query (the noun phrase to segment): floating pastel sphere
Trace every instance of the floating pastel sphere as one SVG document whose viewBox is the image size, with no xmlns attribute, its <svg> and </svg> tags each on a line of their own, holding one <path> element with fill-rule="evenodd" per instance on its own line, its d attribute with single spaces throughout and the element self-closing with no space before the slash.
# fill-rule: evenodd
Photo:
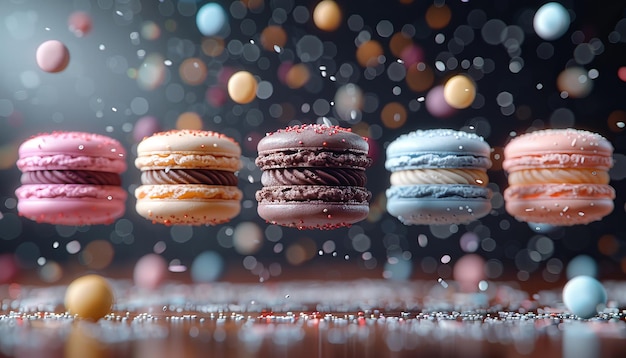
<svg viewBox="0 0 626 358">
<path fill-rule="evenodd" d="M 458 109 L 463 109 L 469 107 L 473 102 L 476 96 L 476 88 L 474 82 L 468 77 L 464 75 L 456 75 L 448 80 L 444 86 L 444 100 L 452 107 Z"/>
<path fill-rule="evenodd" d="M 456 109 L 450 106 L 446 101 L 444 97 L 444 88 L 442 85 L 433 87 L 426 95 L 425 104 L 427 109 L 430 114 L 436 117 L 441 118 L 445 118 L 450 116 L 456 112 Z"/>
<path fill-rule="evenodd" d="M 569 279 L 579 276 L 583 276 L 596 277 L 598 269 L 597 264 L 593 258 L 587 255 L 578 255 L 571 260 L 567 265 L 566 270 L 566 277 Z"/>
<path fill-rule="evenodd" d="M 582 318 L 590 318 L 596 315 L 598 312 L 607 301 L 607 294 L 605 289 L 601 283 L 593 277 L 587 276 L 577 276 L 568 281 L 564 287 L 562 295 L 564 303 L 568 310 L 574 314 Z"/>
<path fill-rule="evenodd" d="M 162 256 L 155 254 L 147 254 L 139 259 L 135 265 L 133 273 L 133 279 L 136 286 L 150 290 L 153 290 L 159 287 L 164 280 L 167 273 L 168 265 L 166 261 Z"/>
<path fill-rule="evenodd" d="M 555 2 L 551 2 L 545 4 L 539 8 L 535 14 L 533 21 L 533 28 L 538 36 L 545 40 L 555 40 L 562 36 L 569 29 L 570 17 L 568 11 L 560 4 Z"/>
<path fill-rule="evenodd" d="M 68 19 L 68 27 L 71 32 L 77 37 L 82 37 L 86 35 L 91 31 L 92 27 L 92 21 L 91 17 L 88 13 L 81 11 L 74 11 Z"/>
<path fill-rule="evenodd" d="M 485 269 L 485 260 L 480 256 L 476 254 L 466 254 L 459 259 L 455 264 L 453 268 L 453 277 L 455 281 L 457 281 L 460 287 L 463 292 L 476 292 L 478 289 L 479 282 L 486 278 Z"/>
<path fill-rule="evenodd" d="M 256 93 L 258 84 L 256 80 L 252 74 L 246 71 L 240 71 L 233 74 L 230 78 L 227 85 L 228 93 L 232 100 L 237 103 L 242 104 L 250 103 L 252 101 L 256 98 Z"/>
<path fill-rule="evenodd" d="M 36 60 L 37 64 L 43 71 L 53 73 L 60 72 L 64 70 L 67 66 L 69 64 L 70 56 L 68 49 L 62 42 L 55 40 L 50 40 L 41 44 L 36 51 Z"/>
<path fill-rule="evenodd" d="M 224 260 L 220 254 L 214 251 L 204 251 L 197 256 L 193 261 L 191 267 L 190 272 L 193 282 L 201 283 L 214 282 L 221 276 L 224 268 Z"/>
<path fill-rule="evenodd" d="M 161 126 L 158 119 L 152 116 L 144 116 L 137 120 L 133 128 L 132 136 L 134 141 L 138 143 L 146 137 L 150 136 L 157 132 L 161 131 Z"/>
<path fill-rule="evenodd" d="M 69 284 L 66 291 L 64 303 L 67 311 L 72 315 L 76 315 L 81 318 L 96 321 L 103 317 L 111 311 L 114 300 L 114 296 L 112 288 L 106 279 L 98 275 L 90 274 L 78 278 Z"/>
<path fill-rule="evenodd" d="M 199 9 L 196 15 L 196 25 L 201 33 L 206 36 L 212 36 L 218 34 L 223 29 L 227 22 L 227 15 L 222 6 L 216 3 L 207 3 Z"/>
<path fill-rule="evenodd" d="M 341 10 L 336 2 L 331 0 L 324 0 L 317 4 L 313 12 L 313 21 L 318 28 L 324 31 L 334 31 L 341 25 L 342 19 L 342 14 Z"/>
</svg>

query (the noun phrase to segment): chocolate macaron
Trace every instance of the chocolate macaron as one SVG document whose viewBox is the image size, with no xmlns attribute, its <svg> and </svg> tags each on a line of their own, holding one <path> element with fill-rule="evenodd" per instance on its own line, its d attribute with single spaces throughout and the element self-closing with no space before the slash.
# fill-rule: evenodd
<svg viewBox="0 0 626 358">
<path fill-rule="evenodd" d="M 368 156 L 369 145 L 365 139 L 348 129 L 335 126 L 312 124 L 306 124 L 285 128 L 266 135 L 258 144 L 258 156 L 255 163 L 263 171 L 261 181 L 263 188 L 256 193 L 258 215 L 270 223 L 300 229 L 333 229 L 350 225 L 366 218 L 369 212 L 369 201 L 372 194 L 365 188 L 366 180 L 365 169 L 371 165 L 372 161 Z"/>
</svg>

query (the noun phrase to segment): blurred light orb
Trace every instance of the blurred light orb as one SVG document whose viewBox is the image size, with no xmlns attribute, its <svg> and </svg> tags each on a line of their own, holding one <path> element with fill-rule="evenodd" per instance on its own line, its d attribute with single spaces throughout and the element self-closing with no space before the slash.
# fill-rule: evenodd
<svg viewBox="0 0 626 358">
<path fill-rule="evenodd" d="M 79 254 L 79 261 L 84 265 L 91 269 L 100 270 L 109 266 L 113 260 L 114 254 L 114 249 L 111 243 L 106 240 L 95 240 L 88 243 Z"/>
<path fill-rule="evenodd" d="M 91 31 L 93 24 L 91 16 L 87 13 L 82 11 L 76 11 L 69 15 L 68 22 L 68 27 L 69 31 L 73 33 L 77 37 L 82 37 L 86 35 Z"/>
<path fill-rule="evenodd" d="M 599 311 L 603 309 L 607 301 L 607 294 L 605 289 L 601 283 L 593 277 L 587 276 L 578 276 L 569 280 L 564 287 L 562 294 L 563 301 L 568 310 L 574 314 L 582 318 L 593 318 Z"/>
<path fill-rule="evenodd" d="M 299 63 L 290 67 L 287 71 L 285 78 L 285 82 L 288 87 L 292 89 L 298 89 L 304 86 L 310 79 L 311 75 L 309 69 L 307 65 L 303 63 Z"/>
<path fill-rule="evenodd" d="M 407 117 L 407 112 L 405 107 L 401 103 L 397 102 L 390 102 L 384 106 L 381 112 L 381 119 L 384 126 L 391 129 L 396 129 L 402 127 L 406 123 Z"/>
<path fill-rule="evenodd" d="M 260 38 L 261 44 L 265 50 L 270 51 L 277 51 L 277 48 L 280 49 L 284 47 L 287 41 L 287 34 L 285 30 L 281 27 L 277 25 L 270 25 L 265 28 L 261 33 Z"/>
<path fill-rule="evenodd" d="M 168 269 L 168 264 L 162 256 L 153 253 L 142 256 L 136 263 L 133 272 L 133 280 L 136 286 L 149 290 L 153 290 L 159 287 L 165 279 Z"/>
<path fill-rule="evenodd" d="M 181 129 L 202 130 L 203 126 L 202 118 L 198 114 L 194 112 L 184 112 L 179 115 L 176 121 L 176 129 Z"/>
<path fill-rule="evenodd" d="M 486 278 L 485 269 L 485 260 L 480 256 L 476 254 L 466 254 L 459 259 L 454 265 L 453 270 L 453 277 L 455 281 L 457 281 L 460 287 L 463 292 L 473 292 L 477 291 L 479 282 Z"/>
<path fill-rule="evenodd" d="M 444 28 L 448 25 L 451 19 L 452 14 L 450 8 L 446 5 L 436 4 L 432 4 L 427 10 L 425 14 L 425 19 L 427 24 L 430 28 L 435 30 Z"/>
<path fill-rule="evenodd" d="M 598 269 L 596 261 L 591 257 L 587 255 L 579 255 L 571 259 L 566 268 L 566 275 L 568 279 L 571 279 L 578 276 L 582 276 L 597 277 Z"/>
<path fill-rule="evenodd" d="M 15 279 L 19 272 L 19 267 L 16 259 L 13 253 L 4 253 L 0 255 L 0 284 L 6 284 L 11 282 Z"/>
<path fill-rule="evenodd" d="M 378 41 L 374 40 L 370 40 L 363 43 L 357 48 L 356 57 L 359 64 L 363 67 L 372 67 L 376 66 L 380 63 L 379 59 L 384 53 L 382 45 Z"/>
<path fill-rule="evenodd" d="M 255 222 L 241 222 L 235 227 L 233 235 L 233 246 L 238 253 L 244 255 L 248 255 L 256 253 L 262 246 L 264 237 L 261 229 Z"/>
<path fill-rule="evenodd" d="M 426 96 L 425 103 L 426 107 L 430 114 L 436 117 L 441 118 L 445 118 L 450 116 L 456 112 L 456 109 L 449 105 L 446 101 L 444 97 L 444 87 L 440 85 L 434 87 L 428 92 Z"/>
<path fill-rule="evenodd" d="M 161 33 L 161 31 L 159 27 L 155 22 L 151 21 L 146 21 L 142 23 L 141 31 L 141 35 L 144 39 L 149 40 L 155 40 L 159 38 Z"/>
<path fill-rule="evenodd" d="M 206 66 L 203 61 L 197 58 L 188 58 L 183 61 L 179 67 L 179 74 L 183 82 L 190 85 L 198 85 L 202 84 L 205 80 L 208 74 Z"/>
<path fill-rule="evenodd" d="M 165 81 L 166 69 L 163 57 L 160 55 L 155 53 L 148 55 L 138 69 L 137 80 L 139 87 L 146 90 L 153 90 L 159 87 Z"/>
<path fill-rule="evenodd" d="M 219 86 L 213 86 L 208 88 L 206 92 L 205 97 L 208 103 L 212 106 L 216 108 L 223 106 L 226 102 L 228 98 L 225 88 Z"/>
<path fill-rule="evenodd" d="M 323 0 L 316 5 L 313 12 L 313 21 L 316 26 L 321 30 L 331 32 L 337 30 L 341 24 L 342 20 L 342 12 L 340 8 L 336 2 L 331 0 Z"/>
<path fill-rule="evenodd" d="M 224 270 L 224 260 L 220 254 L 214 251 L 204 251 L 194 258 L 192 263 L 190 272 L 193 282 L 202 283 L 214 282 L 220 277 Z"/>
<path fill-rule="evenodd" d="M 462 75 L 457 75 L 450 78 L 444 85 L 444 93 L 443 93 L 445 101 L 452 107 L 458 109 L 463 109 L 469 107 L 473 102 L 476 96 L 476 87 L 473 81 L 468 76 Z"/>
<path fill-rule="evenodd" d="M 55 73 L 63 71 L 69 65 L 70 55 L 68 49 L 63 43 L 57 40 L 50 40 L 45 42 L 44 42 L 37 48 L 36 55 L 36 60 L 37 64 L 44 72 Z"/>
<path fill-rule="evenodd" d="M 159 121 L 156 117 L 152 116 L 144 116 L 137 120 L 133 128 L 132 136 L 134 141 L 137 143 L 141 141 L 144 138 L 150 136 L 155 133 L 161 131 L 161 127 Z"/>
<path fill-rule="evenodd" d="M 538 36 L 545 40 L 554 40 L 559 38 L 568 30 L 570 22 L 570 17 L 568 12 L 560 3 L 554 2 L 549 2 L 540 7 L 535 14 L 533 20 L 533 28 Z"/>
<path fill-rule="evenodd" d="M 230 98 L 235 102 L 241 104 L 246 104 L 252 102 L 256 97 L 256 93 L 258 85 L 256 80 L 250 72 L 244 71 L 240 71 L 233 74 L 228 81 L 227 87 Z"/>
<path fill-rule="evenodd" d="M 408 67 L 405 79 L 407 85 L 412 91 L 417 92 L 422 92 L 428 90 L 433 84 L 435 76 L 432 68 L 422 63 Z"/>
<path fill-rule="evenodd" d="M 618 77 L 621 81 L 626 82 L 626 66 L 622 66 L 617 70 Z"/>
<path fill-rule="evenodd" d="M 593 82 L 588 76 L 588 72 L 582 67 L 575 66 L 567 68 L 560 73 L 557 78 L 557 88 L 562 92 L 566 92 L 568 97 L 575 98 L 582 98 L 587 96 L 591 91 L 593 87 Z"/>
<path fill-rule="evenodd" d="M 63 274 L 63 269 L 59 263 L 52 261 L 48 261 L 40 268 L 38 273 L 41 280 L 47 283 L 53 283 L 58 281 L 62 278 Z"/>
<path fill-rule="evenodd" d="M 340 87 L 336 92 L 334 99 L 335 105 L 335 109 L 339 117 L 344 120 L 353 123 L 362 109 L 364 102 L 363 92 L 359 86 L 350 83 Z"/>
<path fill-rule="evenodd" d="M 394 281 L 405 281 L 409 279 L 412 273 L 412 268 L 413 264 L 411 260 L 408 260 L 401 257 L 389 257 L 387 261 L 385 262 L 383 270 L 383 278 Z"/>
<path fill-rule="evenodd" d="M 200 32 L 205 36 L 212 36 L 218 34 L 223 29 L 227 22 L 227 15 L 222 6 L 216 3 L 207 3 L 199 9 L 196 15 L 196 24 Z"/>
</svg>

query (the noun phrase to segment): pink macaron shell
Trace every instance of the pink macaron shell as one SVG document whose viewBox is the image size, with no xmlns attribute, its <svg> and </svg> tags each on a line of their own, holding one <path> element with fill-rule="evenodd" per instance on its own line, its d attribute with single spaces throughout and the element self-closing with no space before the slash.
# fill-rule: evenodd
<svg viewBox="0 0 626 358">
<path fill-rule="evenodd" d="M 613 147 L 609 141 L 599 134 L 582 130 L 570 129 L 545 129 L 525 134 L 511 140 L 504 149 L 505 158 L 515 158 L 530 155 L 541 155 L 545 153 L 556 153 L 577 154 L 593 156 L 611 156 L 613 152 Z"/>
<path fill-rule="evenodd" d="M 126 151 L 119 141 L 109 137 L 93 133 L 77 132 L 52 132 L 54 133 L 42 134 L 32 137 L 21 144 L 18 150 L 20 161 L 30 162 L 25 158 L 34 157 L 31 161 L 31 165 L 35 165 L 40 158 L 51 157 L 57 155 L 79 158 L 89 157 L 98 158 L 105 158 L 109 161 L 96 161 L 91 165 L 98 166 L 103 166 L 99 169 L 105 171 L 121 173 L 126 169 Z M 67 162 L 68 167 L 64 169 L 75 169 Z M 45 167 L 45 161 L 40 164 Z M 62 161 L 56 164 L 63 165 Z"/>
<path fill-rule="evenodd" d="M 613 211 L 614 207 L 613 200 L 615 196 L 615 190 L 610 185 L 590 184 L 545 184 L 537 185 L 511 186 L 504 191 L 505 205 L 506 211 L 520 221 L 549 224 L 559 226 L 568 226 L 588 223 L 599 220 Z"/>
<path fill-rule="evenodd" d="M 576 153 L 571 154 L 563 153 L 545 153 L 541 155 L 530 155 L 515 157 L 508 157 L 502 162 L 503 169 L 510 172 L 514 171 L 541 168 L 541 169 L 550 168 L 589 168 L 603 170 L 609 170 L 613 165 L 613 161 L 611 155 L 588 155 Z"/>
<path fill-rule="evenodd" d="M 39 185 L 24 185 L 15 190 L 18 201 L 18 214 L 37 222 L 65 225 L 109 224 L 124 214 L 127 194 L 122 188 L 115 186 L 81 185 L 73 184 L 62 185 L 43 184 Z"/>
<path fill-rule="evenodd" d="M 61 154 L 41 156 L 31 156 L 18 159 L 16 163 L 17 166 L 22 172 L 44 170 L 84 170 L 99 171 L 115 173 L 123 173 L 128 166 L 124 160 L 101 157 L 79 156 L 73 156 Z"/>
</svg>

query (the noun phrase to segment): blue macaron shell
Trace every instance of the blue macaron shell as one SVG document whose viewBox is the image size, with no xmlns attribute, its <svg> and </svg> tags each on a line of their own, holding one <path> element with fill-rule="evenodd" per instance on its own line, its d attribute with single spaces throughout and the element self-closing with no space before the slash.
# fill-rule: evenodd
<svg viewBox="0 0 626 358">
<path fill-rule="evenodd" d="M 490 157 L 491 149 L 484 139 L 476 134 L 448 129 L 434 129 L 430 130 L 418 130 L 400 136 L 387 146 L 386 153 L 387 159 L 385 165 L 388 170 L 392 171 L 425 168 L 481 168 L 488 169 L 492 164 Z"/>
<path fill-rule="evenodd" d="M 476 198 L 489 200 L 493 194 L 490 189 L 473 185 L 451 184 L 428 184 L 426 185 L 398 185 L 392 186 L 386 190 L 386 195 L 388 199 L 398 198 L 399 199 L 424 198 L 436 199 L 447 198 Z"/>
</svg>

